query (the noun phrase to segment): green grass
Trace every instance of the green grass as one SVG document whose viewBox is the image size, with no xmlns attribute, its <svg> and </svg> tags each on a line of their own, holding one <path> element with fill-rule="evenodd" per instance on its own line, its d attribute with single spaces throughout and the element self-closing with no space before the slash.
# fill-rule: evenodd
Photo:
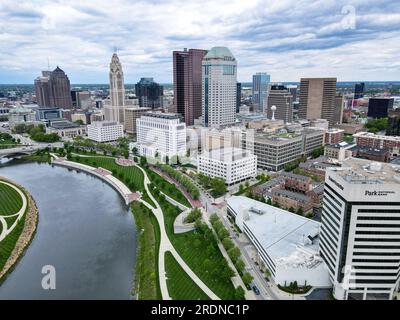
<svg viewBox="0 0 400 320">
<path fill-rule="evenodd" d="M 149 168 L 143 168 L 146 172 L 151 182 L 159 189 L 164 193 L 173 199 L 187 207 L 191 208 L 192 206 L 184 195 L 174 184 L 170 183 L 160 176 L 160 175 L 153 171 Z"/>
<path fill-rule="evenodd" d="M 177 216 L 181 213 L 180 209 L 174 206 L 162 198 L 156 191 L 152 193 L 160 205 L 163 211 L 166 231 L 170 240 L 178 252 L 188 265 L 207 286 L 221 299 L 227 300 L 235 298 L 235 289 L 230 279 L 226 279 L 222 274 L 224 269 L 228 267 L 227 262 L 218 248 L 217 241 L 214 236 L 206 237 L 199 232 L 193 231 L 180 234 L 174 234 L 173 224 Z M 211 230 L 208 231 L 212 234 Z"/>
<path fill-rule="evenodd" d="M 22 160 L 29 161 L 33 161 L 43 163 L 50 163 L 50 159 L 51 159 L 50 155 L 47 153 L 42 153 L 44 154 L 39 154 L 25 155 L 21 157 Z"/>
<path fill-rule="evenodd" d="M 95 167 L 101 167 L 108 170 L 112 172 L 115 177 L 119 179 L 127 185 L 131 190 L 136 189 L 133 191 L 145 191 L 144 186 L 144 177 L 142 172 L 138 168 L 134 167 L 126 167 L 118 165 L 115 161 L 115 158 L 111 158 L 96 156 L 92 157 L 73 157 L 74 161 L 78 160 L 78 162 L 89 165 Z"/>
<path fill-rule="evenodd" d="M 108 170 L 112 172 L 113 176 L 114 176 L 120 180 L 129 187 L 131 191 L 138 191 L 142 192 L 143 196 L 143 200 L 147 202 L 155 208 L 155 205 L 148 195 L 144 187 L 144 176 L 141 170 L 136 167 L 131 166 L 127 167 L 118 165 L 115 161 L 115 158 L 109 157 L 99 156 L 81 157 L 77 156 L 73 156 L 72 160 L 77 162 L 95 167 L 101 167 Z"/>
<path fill-rule="evenodd" d="M 17 213 L 22 207 L 22 199 L 18 192 L 16 190 L 9 186 L 2 183 L 0 183 L 0 215 L 11 215 Z"/>
<path fill-rule="evenodd" d="M 209 298 L 193 281 L 186 273 L 175 259 L 170 252 L 165 252 L 165 265 L 167 276 L 167 280 L 168 292 L 172 299 L 177 300 L 209 300 Z"/>
<path fill-rule="evenodd" d="M 135 284 L 135 292 L 138 292 L 138 300 L 154 300 L 162 298 L 159 285 L 158 268 L 158 256 L 160 241 L 160 230 L 156 219 L 151 211 L 141 203 L 137 202 L 133 202 L 131 207 L 139 233 L 138 243 L 139 247 L 136 259 Z"/>
<path fill-rule="evenodd" d="M 0 215 L 8 215 L 17 213 L 21 209 L 22 205 L 22 201 L 21 197 L 17 192 L 17 191 L 6 185 L 0 183 Z M 0 270 L 3 268 L 11 253 L 15 247 L 17 241 L 22 232 L 24 226 L 25 220 L 25 214 L 17 225 L 9 235 L 4 239 L 0 243 Z"/>
</svg>

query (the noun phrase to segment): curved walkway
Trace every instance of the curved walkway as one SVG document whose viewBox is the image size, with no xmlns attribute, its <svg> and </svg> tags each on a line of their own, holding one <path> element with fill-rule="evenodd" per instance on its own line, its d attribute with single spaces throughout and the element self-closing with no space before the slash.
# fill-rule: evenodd
<svg viewBox="0 0 400 320">
<path fill-rule="evenodd" d="M 138 199 L 139 197 L 138 193 L 132 193 L 128 187 L 118 179 L 113 176 L 112 173 L 105 169 L 101 168 L 95 168 L 91 166 L 83 164 L 62 159 L 57 157 L 57 158 L 53 159 L 52 164 L 66 167 L 83 171 L 89 173 L 98 177 L 108 183 L 116 189 L 121 195 L 124 199 L 127 206 L 131 202 Z"/>
<path fill-rule="evenodd" d="M 169 239 L 165 229 L 164 216 L 161 208 L 151 193 L 148 186 L 151 183 L 144 169 L 139 166 L 135 164 L 135 166 L 143 172 L 144 176 L 144 185 L 147 193 L 150 198 L 156 205 L 156 209 L 152 208 L 146 201 L 140 200 L 143 203 L 150 209 L 151 209 L 157 220 L 160 227 L 160 231 L 161 235 L 160 238 L 159 263 L 159 273 L 160 287 L 162 295 L 163 300 L 171 300 L 168 290 L 167 285 L 167 281 L 165 267 L 165 253 L 169 251 L 187 274 L 196 284 L 199 288 L 213 300 L 221 300 L 214 292 L 210 290 L 208 286 L 195 274 L 181 257 L 172 244 Z"/>
<path fill-rule="evenodd" d="M 8 186 L 14 189 L 20 196 L 22 200 L 22 206 L 20 210 L 16 213 L 9 215 L 1 215 L 1 211 L 0 214 L 0 221 L 3 227 L 0 236 L 0 241 L 2 241 L 7 236 L 11 233 L 16 226 L 18 222 L 23 216 L 26 210 L 28 202 L 26 197 L 24 193 L 18 188 L 14 185 L 5 181 L 1 180 L 0 179 L 0 183 Z M 12 226 L 8 226 L 6 221 L 5 218 L 10 217 L 15 217 L 13 216 L 18 216 L 18 217 L 15 221 Z"/>
<path fill-rule="evenodd" d="M 23 217 L 24 214 L 25 214 L 25 220 L 23 228 L 21 233 L 18 238 L 12 251 L 5 264 L 0 272 L 0 284 L 12 270 L 22 256 L 32 240 L 36 230 L 38 219 L 38 210 L 35 202 L 31 195 L 23 188 L 18 185 L 15 186 L 22 193 L 26 202 L 28 209 L 26 213 L 24 212 L 17 220 Z M 26 194 L 23 192 L 25 190 Z M 11 183 L 12 186 L 14 183 Z"/>
<path fill-rule="evenodd" d="M 160 206 L 151 193 L 149 187 L 151 182 L 147 175 L 146 171 L 135 163 L 133 165 L 143 173 L 144 177 L 144 186 L 147 193 L 150 198 L 156 206 L 156 208 L 154 208 L 147 202 L 141 199 L 133 199 L 139 201 L 152 211 L 160 227 L 160 247 L 158 259 L 158 267 L 160 288 L 163 300 L 172 300 L 168 292 L 166 272 L 165 267 L 165 253 L 169 251 L 191 279 L 195 282 L 198 287 L 213 300 L 219 300 L 221 299 L 196 275 L 181 257 L 172 244 L 169 239 L 165 229 L 164 215 Z M 57 164 L 72 167 L 95 175 L 101 178 L 113 178 L 106 181 L 111 182 L 119 181 L 118 185 L 122 185 L 127 188 L 121 181 L 111 175 L 104 176 L 95 171 L 97 170 L 90 166 L 82 164 L 61 159 L 55 155 L 51 155 L 54 157 L 53 164 Z M 122 193 L 120 188 L 116 187 L 121 194 L 125 193 L 124 197 L 129 204 L 126 195 L 127 191 Z"/>
</svg>

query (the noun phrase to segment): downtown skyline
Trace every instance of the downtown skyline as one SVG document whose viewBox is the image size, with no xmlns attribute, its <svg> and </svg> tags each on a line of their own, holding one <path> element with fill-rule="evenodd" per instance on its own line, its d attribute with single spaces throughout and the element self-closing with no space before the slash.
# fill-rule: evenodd
<svg viewBox="0 0 400 320">
<path fill-rule="evenodd" d="M 139 1 L 134 4 L 121 0 L 111 5 L 104 1 L 96 1 L 96 5 L 81 3 L 77 1 L 22 1 L 16 4 L 7 0 L 0 3 L 0 38 L 3 44 L 0 50 L 0 83 L 6 84 L 31 83 L 41 70 L 46 70 L 49 59 L 50 69 L 60 65 L 70 77 L 72 83 L 107 83 L 109 57 L 115 47 L 125 68 L 126 83 L 135 83 L 141 77 L 153 77 L 159 83 L 172 83 L 172 51 L 187 48 L 209 49 L 214 46 L 227 46 L 238 60 L 238 81 L 251 82 L 251 76 L 257 72 L 269 72 L 272 82 L 299 81 L 301 77 L 335 76 L 340 81 L 395 81 L 400 79 L 399 53 L 400 49 L 400 11 L 397 5 L 388 1 L 283 1 L 227 1 L 209 2 L 193 1 L 183 4 L 176 1 Z"/>
</svg>

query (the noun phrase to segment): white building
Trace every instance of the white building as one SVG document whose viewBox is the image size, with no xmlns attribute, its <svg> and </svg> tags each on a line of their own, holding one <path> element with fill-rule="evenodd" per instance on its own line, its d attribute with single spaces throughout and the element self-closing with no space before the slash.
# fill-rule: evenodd
<svg viewBox="0 0 400 320">
<path fill-rule="evenodd" d="M 343 168 L 329 168 L 326 173 L 322 219 L 321 238 L 321 255 L 329 269 L 331 281 L 334 285 L 334 294 L 337 299 L 392 299 L 394 293 L 399 291 L 400 259 L 400 166 L 351 158 L 343 163 Z"/>
<path fill-rule="evenodd" d="M 160 157 L 161 161 L 165 161 L 167 156 L 170 159 L 175 156 L 186 156 L 186 126 L 184 122 L 181 122 L 179 116 L 175 114 L 159 113 L 146 113 L 136 120 L 137 142 L 139 146 L 139 155 L 154 158 Z"/>
<path fill-rule="evenodd" d="M 275 283 L 283 286 L 288 285 L 296 280 L 299 286 L 310 285 L 314 287 L 330 287 L 329 273 L 325 264 L 319 254 L 319 241 L 320 223 L 304 217 L 275 207 L 243 196 L 233 196 L 227 200 L 228 213 L 234 218 L 237 225 L 250 240 L 256 249 L 260 264 L 267 268 L 270 272 Z"/>
<path fill-rule="evenodd" d="M 106 121 L 116 121 L 123 124 L 124 122 L 125 95 L 124 79 L 124 75 L 121 63 L 117 54 L 114 52 L 110 65 L 109 77 L 110 85 L 110 101 L 104 107 L 104 113 Z"/>
<path fill-rule="evenodd" d="M 11 127 L 12 127 L 18 124 L 32 124 L 36 122 L 36 113 L 32 110 L 28 108 L 26 108 L 20 105 L 18 105 L 14 108 L 9 110 L 8 116 L 8 120 Z"/>
<path fill-rule="evenodd" d="M 115 121 L 96 121 L 88 125 L 87 128 L 88 138 L 97 142 L 105 142 L 114 141 L 119 138 L 124 136 L 123 131 L 123 125 Z"/>
<path fill-rule="evenodd" d="M 202 113 L 203 125 L 207 127 L 216 127 L 233 124 L 235 122 L 236 104 L 237 76 L 237 61 L 227 47 L 213 47 L 206 55 L 203 60 L 202 65 Z"/>
<path fill-rule="evenodd" d="M 86 125 L 79 125 L 75 123 L 73 123 L 67 120 L 60 120 L 58 121 L 52 121 L 50 126 L 46 128 L 46 133 L 50 134 L 51 133 L 55 133 L 62 139 L 72 139 L 78 136 L 84 136 L 86 135 L 87 127 Z"/>
<path fill-rule="evenodd" d="M 351 157 L 352 157 L 353 153 L 352 148 L 353 150 L 356 146 L 356 145 L 352 143 L 348 143 L 344 141 L 343 141 L 336 144 L 326 145 L 324 151 L 324 155 L 329 158 L 336 160 L 339 162 L 341 162 Z"/>
<path fill-rule="evenodd" d="M 197 159 L 197 168 L 198 172 L 213 178 L 218 177 L 224 179 L 227 184 L 230 185 L 237 183 L 256 176 L 257 174 L 257 156 L 253 155 L 247 150 L 236 148 L 228 147 L 226 148 L 216 149 L 209 151 L 204 151 Z"/>
</svg>

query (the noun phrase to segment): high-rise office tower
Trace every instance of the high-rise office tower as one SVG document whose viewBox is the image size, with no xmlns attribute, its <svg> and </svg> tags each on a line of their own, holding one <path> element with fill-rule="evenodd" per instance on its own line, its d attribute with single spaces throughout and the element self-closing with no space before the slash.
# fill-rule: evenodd
<svg viewBox="0 0 400 320">
<path fill-rule="evenodd" d="M 179 114 L 184 118 L 186 125 L 193 125 L 195 119 L 199 118 L 202 114 L 202 61 L 207 52 L 206 50 L 198 49 L 191 49 L 187 50 L 186 48 L 182 51 L 173 51 L 173 70 L 174 92 L 174 112 Z"/>
<path fill-rule="evenodd" d="M 288 91 L 292 94 L 293 100 L 293 102 L 296 102 L 298 98 L 298 86 L 296 85 L 288 85 L 287 87 Z"/>
<path fill-rule="evenodd" d="M 72 102 L 71 93 L 70 82 L 68 77 L 63 70 L 61 70 L 58 66 L 55 70 L 51 72 L 50 76 L 51 96 L 51 102 L 52 106 L 57 108 L 64 109 L 72 109 Z"/>
<path fill-rule="evenodd" d="M 331 280 L 334 286 L 334 295 L 336 299 L 392 299 L 394 292 L 398 292 L 400 279 L 399 275 L 400 257 L 400 167 L 384 163 L 351 158 L 344 162 L 341 168 L 327 168 L 326 175 L 323 201 L 322 222 L 320 244 L 320 253 L 328 268 Z"/>
<path fill-rule="evenodd" d="M 271 111 L 272 106 L 276 106 L 276 110 L 274 112 L 274 116 L 276 120 L 282 120 L 286 123 L 293 121 L 293 99 L 292 95 L 286 87 L 282 85 L 272 85 L 269 91 L 268 98 L 268 107 L 266 111 L 268 118 L 271 119 L 273 114 L 272 109 Z"/>
<path fill-rule="evenodd" d="M 392 98 L 371 98 L 369 99 L 368 110 L 368 117 L 377 118 L 384 118 L 388 117 L 388 113 L 393 107 L 394 103 L 394 99 Z"/>
<path fill-rule="evenodd" d="M 270 80 L 270 76 L 266 73 L 257 73 L 253 75 L 252 90 L 252 94 L 253 110 L 256 112 L 265 112 L 265 110 L 264 110 L 267 105 L 268 92 Z"/>
<path fill-rule="evenodd" d="M 232 124 L 235 122 L 236 102 L 237 76 L 237 61 L 228 48 L 224 47 L 213 47 L 206 55 L 203 60 L 202 65 L 202 117 L 204 126 L 209 127 L 218 127 Z"/>
<path fill-rule="evenodd" d="M 358 99 L 363 98 L 364 94 L 365 87 L 365 83 L 357 83 L 356 85 L 355 83 L 354 99 Z"/>
<path fill-rule="evenodd" d="M 395 136 L 400 136 L 400 110 L 399 108 L 394 110 L 389 110 L 388 121 L 388 126 L 386 134 L 388 135 Z"/>
<path fill-rule="evenodd" d="M 114 52 L 110 65 L 109 77 L 110 85 L 110 104 L 104 107 L 105 113 L 105 117 L 106 121 L 116 121 L 120 123 L 124 123 L 124 117 L 125 95 L 124 76 L 122 68 L 118 55 Z"/>
<path fill-rule="evenodd" d="M 68 77 L 63 70 L 58 67 L 52 71 L 42 71 L 42 76 L 35 79 L 35 89 L 37 100 L 38 105 L 42 107 L 51 107 L 63 109 L 72 109 L 72 102 L 70 86 L 70 82 Z"/>
<path fill-rule="evenodd" d="M 51 94 L 50 75 L 51 71 L 42 71 L 42 76 L 36 78 L 34 82 L 36 95 L 37 103 L 40 107 L 51 107 Z"/>
<path fill-rule="evenodd" d="M 239 113 L 241 102 L 241 96 L 242 86 L 240 82 L 237 83 L 236 100 L 236 113 Z"/>
<path fill-rule="evenodd" d="M 344 101 L 344 95 L 339 93 L 335 95 L 335 107 L 333 117 L 333 124 L 341 124 L 342 122 L 343 117 Z"/>
<path fill-rule="evenodd" d="M 337 78 L 302 78 L 300 86 L 299 113 L 299 118 L 304 119 L 327 119 L 331 127 L 334 123 L 334 119 L 336 96 L 336 86 Z"/>
<path fill-rule="evenodd" d="M 139 82 L 135 86 L 135 90 L 136 96 L 139 100 L 139 106 L 142 108 L 148 108 L 157 109 L 163 107 L 163 86 L 162 86 L 155 82 L 153 78 L 141 78 Z"/>
</svg>

